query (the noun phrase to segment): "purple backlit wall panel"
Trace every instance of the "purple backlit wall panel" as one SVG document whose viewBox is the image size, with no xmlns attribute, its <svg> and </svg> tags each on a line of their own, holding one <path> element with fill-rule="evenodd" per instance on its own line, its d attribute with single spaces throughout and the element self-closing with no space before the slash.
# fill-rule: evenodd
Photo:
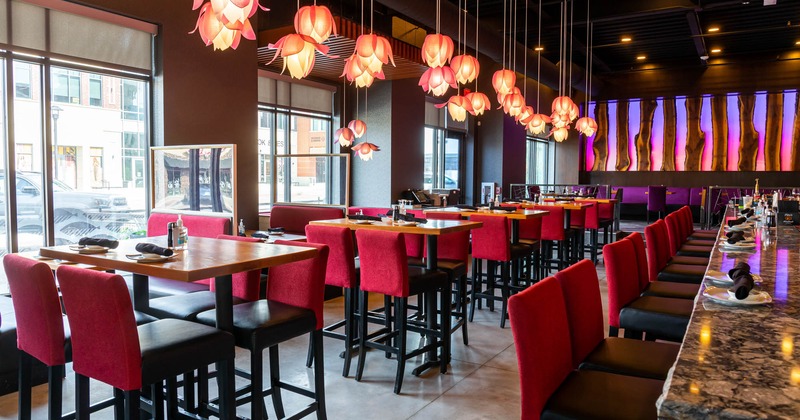
<svg viewBox="0 0 800 420">
<path fill-rule="evenodd" d="M 630 160 L 630 171 L 638 171 L 636 136 L 641 130 L 640 123 L 652 124 L 651 153 L 650 171 L 663 171 L 664 135 L 665 124 L 664 113 L 664 101 L 675 101 L 676 120 L 675 157 L 675 170 L 680 171 L 685 170 L 687 129 L 686 98 L 657 98 L 656 109 L 652 122 L 640 121 L 640 100 L 634 99 L 627 102 L 629 107 L 629 125 L 626 130 L 628 138 L 617 138 L 617 101 L 608 101 L 608 148 L 607 159 L 598 165 L 599 170 L 614 171 L 616 167 L 617 145 L 627 143 Z M 767 92 L 759 92 L 755 95 L 753 118 L 753 124 L 758 134 L 758 144 L 742 144 L 740 128 L 739 94 L 734 93 L 727 95 L 727 152 L 717 156 L 717 159 L 725 159 L 725 162 L 713 163 L 730 171 L 739 171 L 740 150 L 748 149 L 756 155 L 755 166 L 745 170 L 765 171 L 765 134 L 767 123 Z M 791 161 L 791 153 L 794 142 L 800 141 L 793 138 L 794 115 L 798 98 L 797 91 L 784 91 L 783 96 L 782 126 L 779 139 L 768 139 L 774 148 L 776 141 L 780 146 L 780 171 L 800 170 L 799 163 Z M 710 171 L 712 167 L 714 144 L 712 117 L 711 96 L 702 97 L 700 121 L 701 129 L 704 135 L 704 146 L 700 158 L 702 171 Z M 592 139 L 587 139 L 585 152 L 586 170 L 590 172 L 599 156 L 594 155 Z M 591 103 L 592 117 L 596 119 L 594 104 Z"/>
</svg>

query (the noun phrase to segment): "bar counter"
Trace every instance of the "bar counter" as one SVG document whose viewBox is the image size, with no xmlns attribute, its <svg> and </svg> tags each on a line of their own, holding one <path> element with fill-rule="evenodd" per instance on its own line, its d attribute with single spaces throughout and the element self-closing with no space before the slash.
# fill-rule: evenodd
<svg viewBox="0 0 800 420">
<path fill-rule="evenodd" d="M 710 418 L 733 419 L 766 418 L 800 418 L 800 348 L 797 344 L 800 330 L 800 231 L 791 226 L 780 226 L 766 234 L 761 228 L 752 231 L 758 245 L 755 252 L 743 253 L 724 253 L 717 247 L 711 256 L 709 269 L 726 272 L 739 261 L 744 261 L 751 265 L 752 272 L 761 276 L 764 282 L 758 289 L 769 292 L 774 302 L 761 306 L 730 306 L 713 302 L 700 294 L 695 300 L 694 311 L 678 359 L 665 384 L 664 391 L 657 404 L 659 418 Z"/>
</svg>

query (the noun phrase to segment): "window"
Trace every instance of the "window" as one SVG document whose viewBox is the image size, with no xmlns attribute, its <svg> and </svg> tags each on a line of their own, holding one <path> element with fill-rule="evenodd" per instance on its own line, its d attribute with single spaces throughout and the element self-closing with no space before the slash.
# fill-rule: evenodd
<svg viewBox="0 0 800 420">
<path fill-rule="evenodd" d="M 17 171 L 24 171 L 29 172 L 33 170 L 32 162 L 33 162 L 33 144 L 16 144 L 16 156 L 17 154 L 16 167 Z"/>
<path fill-rule="evenodd" d="M 526 182 L 529 184 L 547 184 L 550 172 L 549 157 L 550 152 L 549 148 L 550 144 L 547 140 L 528 136 L 526 148 Z"/>
<path fill-rule="evenodd" d="M 144 133 L 132 132 L 123 132 L 122 159 L 122 181 L 129 187 L 144 187 L 144 156 L 146 148 Z"/>
<path fill-rule="evenodd" d="M 80 104 L 80 88 L 81 82 L 79 72 L 71 70 L 59 69 L 54 68 L 52 74 L 53 84 L 52 88 L 53 92 L 53 101 L 76 104 Z"/>
<path fill-rule="evenodd" d="M 89 105 L 98 107 L 102 105 L 102 81 L 100 75 L 90 74 L 89 77 Z"/>
<path fill-rule="evenodd" d="M 423 189 L 460 189 L 461 146 L 463 137 L 460 133 L 451 132 L 439 128 L 425 127 L 424 148 L 424 170 Z"/>
<path fill-rule="evenodd" d="M 16 62 L 14 64 L 14 72 L 15 94 L 16 98 L 23 99 L 31 99 L 31 67 L 30 63 Z"/>
<path fill-rule="evenodd" d="M 136 81 L 124 80 L 122 83 L 122 99 L 123 119 L 128 120 L 135 120 L 144 121 L 144 95 Z"/>
</svg>

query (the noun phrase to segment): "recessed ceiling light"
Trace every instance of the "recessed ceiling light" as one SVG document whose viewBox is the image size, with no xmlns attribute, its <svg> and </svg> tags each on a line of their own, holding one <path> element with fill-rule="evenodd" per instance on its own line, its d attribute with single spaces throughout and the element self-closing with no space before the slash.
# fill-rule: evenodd
<svg viewBox="0 0 800 420">
<path fill-rule="evenodd" d="M 715 48 L 711 50 L 711 53 L 720 53 L 723 51 L 719 48 Z"/>
<path fill-rule="evenodd" d="M 708 32 L 717 32 L 721 29 L 719 27 L 713 26 L 715 27 L 710 27 L 708 28 Z"/>
<path fill-rule="evenodd" d="M 640 60 L 645 60 L 647 57 L 644 55 L 640 55 L 636 57 L 636 59 L 642 61 Z"/>
<path fill-rule="evenodd" d="M 633 41 L 632 40 L 632 38 L 628 36 L 625 36 L 621 37 L 620 41 L 624 43 Z"/>
<path fill-rule="evenodd" d="M 544 47 L 540 46 L 538 46 L 534 48 L 534 51 L 543 51 L 544 49 Z"/>
</svg>

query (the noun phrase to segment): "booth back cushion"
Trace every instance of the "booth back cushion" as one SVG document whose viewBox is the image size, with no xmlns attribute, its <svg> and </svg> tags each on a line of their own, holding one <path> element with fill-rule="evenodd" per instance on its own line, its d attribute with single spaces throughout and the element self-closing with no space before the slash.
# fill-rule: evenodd
<svg viewBox="0 0 800 420">
<path fill-rule="evenodd" d="M 221 234 L 231 234 L 231 219 L 227 217 L 188 215 L 185 214 L 180 216 L 184 225 L 188 230 L 190 236 L 214 238 Z M 164 213 L 158 213 L 154 212 L 149 216 L 147 227 L 147 236 L 159 236 L 167 234 L 167 223 L 177 221 L 178 214 Z"/>
<path fill-rule="evenodd" d="M 689 188 L 673 187 L 669 187 L 667 191 L 668 191 L 666 198 L 666 204 L 672 206 L 683 206 L 689 204 L 689 196 L 690 190 Z"/>
<path fill-rule="evenodd" d="M 305 227 L 310 221 L 317 220 L 337 219 L 345 217 L 341 208 L 321 207 L 295 206 L 274 206 L 271 211 L 270 218 L 270 228 L 283 227 L 287 233 L 305 235 Z"/>
</svg>

